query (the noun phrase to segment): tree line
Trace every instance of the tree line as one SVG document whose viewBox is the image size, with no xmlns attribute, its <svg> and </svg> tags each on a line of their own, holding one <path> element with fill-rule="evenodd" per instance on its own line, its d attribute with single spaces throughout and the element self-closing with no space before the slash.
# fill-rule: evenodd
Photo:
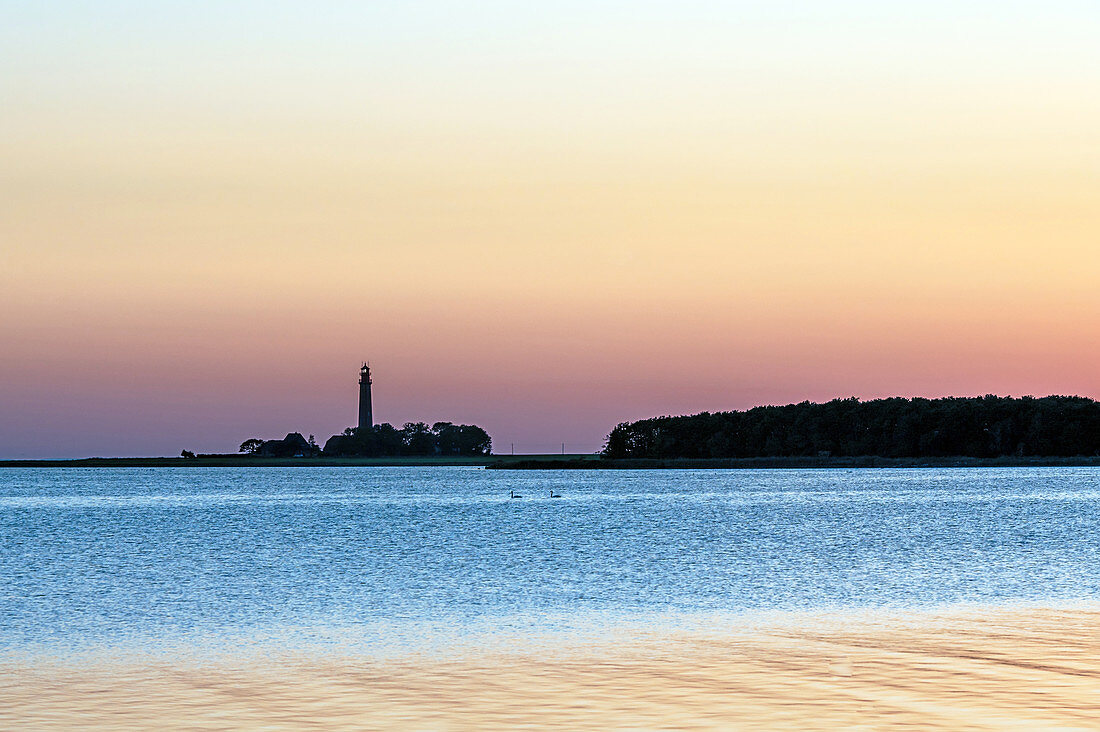
<svg viewBox="0 0 1100 732">
<path fill-rule="evenodd" d="M 893 398 L 864 401 L 852 398 L 820 403 L 805 402 L 783 406 L 761 406 L 749 410 L 660 417 L 619 424 L 608 436 L 602 455 L 611 458 L 722 458 L 811 456 L 953 457 L 1048 456 L 1100 456 L 1100 403 L 1084 397 L 1062 396 L 1012 398 L 989 395 L 971 398 Z"/>
<path fill-rule="evenodd" d="M 323 449 L 323 455 L 330 456 L 481 456 L 491 454 L 492 440 L 485 430 L 475 425 L 458 425 L 447 422 L 438 422 L 430 426 L 422 422 L 411 422 L 398 429 L 387 423 L 367 428 L 347 428 L 343 434 L 330 437 Z"/>
</svg>

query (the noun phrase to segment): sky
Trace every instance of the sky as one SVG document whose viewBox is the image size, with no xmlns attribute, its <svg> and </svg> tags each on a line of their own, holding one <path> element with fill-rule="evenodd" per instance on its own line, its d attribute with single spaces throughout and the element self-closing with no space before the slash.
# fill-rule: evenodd
<svg viewBox="0 0 1100 732">
<path fill-rule="evenodd" d="M 338 433 L 357 419 L 357 367 L 372 361 L 376 420 L 474 423 L 488 429 L 497 452 L 595 451 L 618 421 L 841 397 L 1062 394 L 1100 397 L 1100 10 L 1095 2 L 360 2 L 0 2 L 0 458 L 233 452 L 244 438 Z"/>
</svg>

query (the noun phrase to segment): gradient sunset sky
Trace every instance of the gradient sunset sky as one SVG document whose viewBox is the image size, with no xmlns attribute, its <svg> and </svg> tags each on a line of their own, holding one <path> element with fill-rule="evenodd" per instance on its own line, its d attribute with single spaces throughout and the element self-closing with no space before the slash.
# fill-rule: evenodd
<svg viewBox="0 0 1100 732">
<path fill-rule="evenodd" d="M 617 422 L 640 417 L 844 397 L 1062 393 L 1100 397 L 1100 11 L 1096 2 L 680 2 L 95 2 L 0 2 L 0 457 L 178 454 L 182 450 L 227 452 L 247 437 L 279 437 L 292 429 L 324 439 L 354 423 L 359 361 L 375 366 L 375 418 L 390 422 L 451 420 L 485 426 L 498 452 L 594 451 Z"/>
</svg>

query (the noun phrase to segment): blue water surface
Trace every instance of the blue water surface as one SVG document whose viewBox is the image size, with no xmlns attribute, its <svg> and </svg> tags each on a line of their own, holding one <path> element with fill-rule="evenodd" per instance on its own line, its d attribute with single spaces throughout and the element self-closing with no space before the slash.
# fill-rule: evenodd
<svg viewBox="0 0 1100 732">
<path fill-rule="evenodd" d="M 583 619 L 599 624 L 635 618 L 752 611 L 935 606 L 954 603 L 1068 602 L 1100 600 L 1100 470 L 1092 468 L 833 470 L 500 471 L 458 467 L 379 468 L 242 468 L 0 469 L 0 652 L 47 648 L 57 653 L 94 646 L 146 645 L 353 634 L 362 643 L 407 644 L 420 629 L 445 626 L 455 633 L 486 626 L 538 630 Z"/>
</svg>

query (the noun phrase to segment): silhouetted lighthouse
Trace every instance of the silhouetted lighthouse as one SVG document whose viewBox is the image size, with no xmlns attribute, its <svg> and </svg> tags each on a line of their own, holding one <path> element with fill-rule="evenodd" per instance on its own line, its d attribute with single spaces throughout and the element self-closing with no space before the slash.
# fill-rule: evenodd
<svg viewBox="0 0 1100 732">
<path fill-rule="evenodd" d="M 360 371 L 360 379 L 358 427 L 361 429 L 373 427 L 373 419 L 371 389 L 372 382 L 371 378 L 369 365 L 364 363 Z"/>
</svg>

